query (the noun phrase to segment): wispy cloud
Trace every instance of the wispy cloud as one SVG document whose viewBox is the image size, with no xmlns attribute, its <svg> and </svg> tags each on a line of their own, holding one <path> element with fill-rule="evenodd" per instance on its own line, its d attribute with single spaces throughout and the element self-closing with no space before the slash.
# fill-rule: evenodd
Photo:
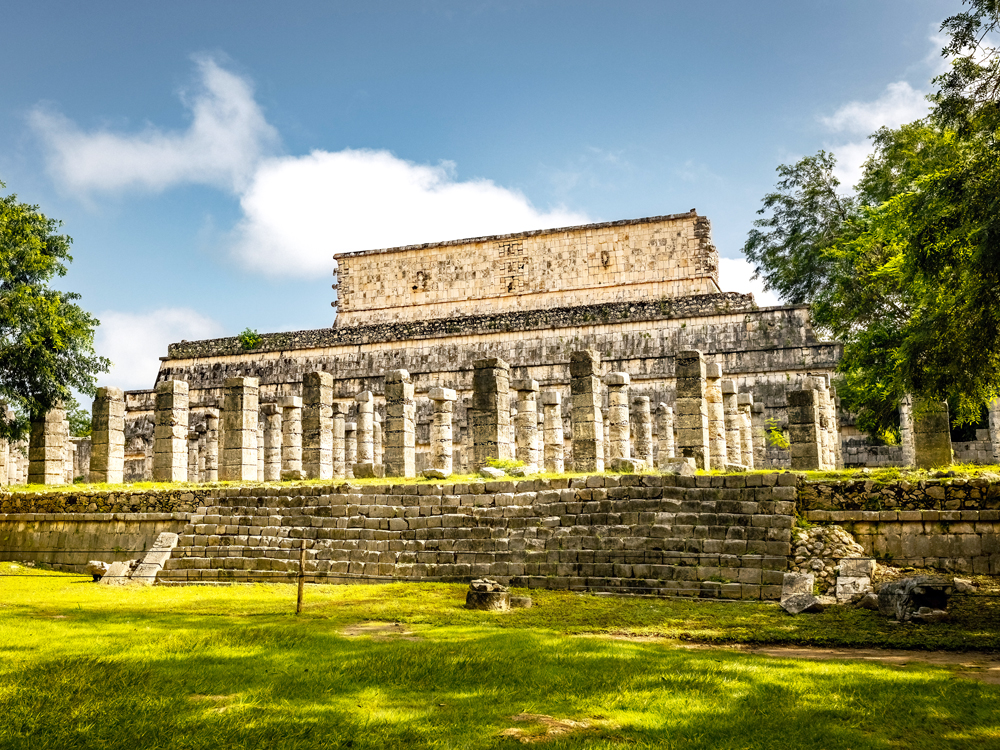
<svg viewBox="0 0 1000 750">
<path fill-rule="evenodd" d="M 180 183 L 204 184 L 238 192 L 248 185 L 261 158 L 276 151 L 279 141 L 277 132 L 266 120 L 253 95 L 253 88 L 247 80 L 221 67 L 212 57 L 198 57 L 196 63 L 199 73 L 199 88 L 193 96 L 181 96 L 191 115 L 191 124 L 186 130 L 170 132 L 150 126 L 137 133 L 118 133 L 107 130 L 85 132 L 69 119 L 49 108 L 37 108 L 30 114 L 30 123 L 42 140 L 47 152 L 49 170 L 62 189 L 82 194 L 139 189 L 158 191 Z"/>
<path fill-rule="evenodd" d="M 113 385 L 128 389 L 153 388 L 159 368 L 159 357 L 166 352 L 168 344 L 185 340 L 197 340 L 221 335 L 224 331 L 219 323 L 189 308 L 164 308 L 144 313 L 138 313 L 107 310 L 98 314 L 101 324 L 97 332 L 95 347 L 98 353 L 111 359 L 113 366 L 110 372 L 100 378 L 100 385 Z"/>
<path fill-rule="evenodd" d="M 745 257 L 738 258 L 720 258 L 719 281 L 722 290 L 745 293 L 752 293 L 758 305 L 765 306 L 773 306 L 781 304 L 777 295 L 770 291 L 765 291 L 762 279 L 752 279 L 754 268 Z"/>
<path fill-rule="evenodd" d="M 263 274 L 307 278 L 331 274 L 333 253 L 566 225 L 587 222 L 586 215 L 557 207 L 547 211 L 535 208 L 523 194 L 484 179 L 458 180 L 454 163 L 416 164 L 382 150 L 315 151 L 305 156 L 274 156 L 279 137 L 254 99 L 252 83 L 227 70 L 210 57 L 197 60 L 201 88 L 188 105 L 192 115 L 192 125 L 184 132 L 165 132 L 151 126 L 141 133 L 84 132 L 63 116 L 39 108 L 30 119 L 47 148 L 50 170 L 61 187 L 85 197 L 96 191 L 119 191 L 136 187 L 154 191 L 191 183 L 213 185 L 238 194 L 243 216 L 231 233 L 232 253 L 246 268 Z"/>
</svg>

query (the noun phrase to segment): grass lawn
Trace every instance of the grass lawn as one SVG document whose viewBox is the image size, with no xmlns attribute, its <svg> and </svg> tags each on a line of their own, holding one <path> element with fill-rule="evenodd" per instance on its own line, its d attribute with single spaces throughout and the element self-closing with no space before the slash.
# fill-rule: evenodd
<svg viewBox="0 0 1000 750">
<path fill-rule="evenodd" d="M 954 623 L 922 626 L 892 625 L 873 612 L 837 609 L 815 616 L 789 617 L 772 604 L 612 598 L 533 590 L 536 607 L 502 614 L 465 611 L 463 585 L 308 586 L 304 615 L 294 616 L 295 587 L 286 585 L 128 589 L 92 585 L 82 578 L 0 564 L 0 574 L 27 574 L 0 579 L 0 748 L 320 748 L 517 747 L 530 738 L 549 748 L 1000 748 L 1000 687 L 964 679 L 941 667 L 782 659 L 721 649 L 680 649 L 678 640 L 1000 650 L 1000 613 L 994 599 L 956 600 Z M 595 634 L 664 635 L 647 641 L 577 636 Z"/>
</svg>

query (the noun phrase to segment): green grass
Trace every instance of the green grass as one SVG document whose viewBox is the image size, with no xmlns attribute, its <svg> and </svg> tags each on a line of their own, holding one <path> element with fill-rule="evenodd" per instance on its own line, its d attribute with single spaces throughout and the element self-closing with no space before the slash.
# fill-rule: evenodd
<svg viewBox="0 0 1000 750">
<path fill-rule="evenodd" d="M 998 648 L 997 612 L 960 612 L 956 622 L 945 626 L 897 626 L 868 611 L 839 611 L 792 619 L 772 604 L 612 598 L 533 590 L 536 607 L 501 614 L 464 611 L 462 585 L 308 586 L 304 615 L 294 616 L 295 588 L 287 585 L 126 589 L 93 585 L 80 578 L 3 565 L 0 574 L 29 573 L 0 579 L 0 748 L 423 748 L 520 747 L 500 732 L 513 727 L 540 734 L 542 724 L 511 720 L 522 712 L 586 722 L 590 725 L 544 742 L 546 748 L 986 748 L 1000 743 L 1000 687 L 961 679 L 945 668 L 781 659 L 717 649 L 690 651 L 671 639 L 728 641 Z M 367 621 L 399 623 L 411 636 L 344 635 L 345 628 Z M 667 638 L 645 642 L 577 635 L 588 633 L 660 634 Z"/>
</svg>

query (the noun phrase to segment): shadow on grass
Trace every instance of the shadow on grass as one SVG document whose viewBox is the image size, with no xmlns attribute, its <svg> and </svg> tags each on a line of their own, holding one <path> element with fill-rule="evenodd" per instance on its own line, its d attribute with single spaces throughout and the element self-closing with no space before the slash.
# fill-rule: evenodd
<svg viewBox="0 0 1000 750">
<path fill-rule="evenodd" d="M 12 748 L 333 748 L 514 747 L 518 743 L 498 736 L 513 715 L 525 712 L 594 722 L 594 729 L 556 739 L 545 747 L 810 748 L 984 747 L 987 740 L 999 738 L 997 704 L 1000 688 L 954 679 L 944 670 L 850 663 L 789 661 L 717 651 L 688 652 L 659 644 L 567 638 L 549 631 L 456 624 L 423 629 L 416 641 L 341 636 L 334 620 L 277 617 L 261 622 L 188 613 L 146 615 L 128 609 L 103 618 L 98 610 L 80 610 L 73 618 L 45 628 L 63 639 L 33 653 L 7 651 L 0 697 L 0 746 Z"/>
</svg>

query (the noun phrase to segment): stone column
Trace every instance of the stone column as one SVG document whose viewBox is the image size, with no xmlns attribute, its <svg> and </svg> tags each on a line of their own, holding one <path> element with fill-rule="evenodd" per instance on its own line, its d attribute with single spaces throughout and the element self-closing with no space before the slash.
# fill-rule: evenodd
<svg viewBox="0 0 1000 750">
<path fill-rule="evenodd" d="M 118 484 L 123 482 L 124 458 L 124 420 L 125 412 L 124 395 L 122 389 L 113 387 L 103 387 L 97 389 L 92 406 L 92 449 L 89 482 L 98 483 Z"/>
<path fill-rule="evenodd" d="M 372 393 L 366 390 L 357 394 L 355 398 L 357 405 L 357 454 L 353 469 L 354 477 L 359 478 L 376 476 L 375 469 L 374 435 L 374 398 Z"/>
<path fill-rule="evenodd" d="M 570 362 L 571 392 L 572 401 L 571 411 L 573 470 L 579 472 L 602 472 L 604 468 L 604 427 L 602 409 L 600 370 L 600 354 L 594 350 L 572 351 Z"/>
<path fill-rule="evenodd" d="M 357 460 L 357 449 L 358 445 L 357 434 L 357 423 L 349 421 L 345 423 L 345 465 L 347 478 L 355 478 L 354 469 Z"/>
<path fill-rule="evenodd" d="M 658 459 L 661 469 L 668 460 L 675 458 L 674 427 L 674 414 L 673 409 L 664 403 L 660 403 L 657 408 L 657 429 Z"/>
<path fill-rule="evenodd" d="M 815 389 L 804 389 L 788 392 L 789 438 L 792 470 L 818 470 L 823 468 L 823 441 L 821 419 L 821 393 Z"/>
<path fill-rule="evenodd" d="M 433 410 L 430 428 L 430 468 L 424 471 L 424 477 L 444 479 L 453 473 L 453 421 L 454 403 L 457 399 L 457 392 L 452 389 L 438 387 L 430 389 L 429 396 L 432 403 Z"/>
<path fill-rule="evenodd" d="M 74 471 L 75 467 L 77 446 L 70 437 L 70 427 L 67 419 L 64 423 L 64 428 L 67 438 L 64 471 L 64 479 L 66 484 L 72 484 L 75 478 Z"/>
<path fill-rule="evenodd" d="M 187 440 L 189 420 L 189 395 L 187 382 L 180 380 L 169 380 L 156 384 L 153 468 L 153 482 L 182 482 L 187 480 Z"/>
<path fill-rule="evenodd" d="M 264 481 L 280 481 L 282 470 L 283 436 L 283 407 L 276 403 L 267 403 L 260 408 L 263 416 L 263 441 Z"/>
<path fill-rule="evenodd" d="M 6 440 L 0 440 L 0 459 L 2 459 L 2 466 L 0 466 L 0 484 L 6 485 L 13 484 L 12 477 L 12 467 L 14 458 L 13 451 L 13 445 Z M 0 401 L 0 410 L 5 416 L 7 422 L 11 422 L 14 417 L 14 412 L 7 407 L 6 403 Z"/>
<path fill-rule="evenodd" d="M 753 450 L 752 462 L 747 462 L 744 456 L 744 464 L 759 469 L 766 468 L 767 436 L 765 412 L 763 403 L 756 402 L 751 404 L 749 411 L 751 426 L 751 442 Z"/>
<path fill-rule="evenodd" d="M 219 479 L 223 481 L 255 481 L 257 476 L 257 428 L 259 409 L 259 379 L 251 377 L 238 377 L 225 379 L 221 421 Z"/>
<path fill-rule="evenodd" d="M 722 387 L 722 366 L 717 363 L 708 363 L 706 367 L 706 384 L 705 389 L 708 418 L 709 435 L 710 461 L 713 469 L 724 470 L 726 465 L 729 461 L 725 419 L 724 401 Z"/>
<path fill-rule="evenodd" d="M 514 381 L 514 389 L 518 392 L 517 413 L 515 428 L 516 454 L 517 460 L 523 462 L 527 473 L 534 473 L 540 470 L 541 463 L 538 426 L 537 396 L 539 389 L 538 382 L 530 378 Z"/>
<path fill-rule="evenodd" d="M 510 421 L 509 364 L 500 358 L 475 360 L 473 383 L 473 430 L 474 452 L 473 469 L 479 471 L 490 459 L 511 460 L 514 456 L 513 447 L 509 441 Z"/>
<path fill-rule="evenodd" d="M 913 437 L 915 464 L 917 468 L 936 468 L 950 465 L 952 461 L 952 448 L 950 434 L 950 419 L 947 401 L 925 401 L 915 403 L 913 410 Z"/>
<path fill-rule="evenodd" d="M 831 384 L 829 391 L 832 407 L 832 421 L 834 436 L 834 467 L 839 470 L 844 468 L 842 437 L 839 430 L 839 412 L 840 400 L 837 393 L 836 387 Z"/>
<path fill-rule="evenodd" d="M 302 456 L 303 470 L 307 479 L 329 479 L 333 477 L 332 440 L 333 416 L 333 375 L 325 372 L 314 372 L 303 375 Z"/>
<path fill-rule="evenodd" d="M 737 400 L 740 417 L 740 428 L 741 456 L 743 460 L 743 465 L 752 470 L 755 466 L 755 445 L 753 436 L 752 419 L 751 413 L 754 405 L 753 395 L 749 393 L 740 393 Z"/>
<path fill-rule="evenodd" d="M 697 350 L 686 350 L 678 352 L 675 360 L 676 376 L 676 401 L 677 439 L 676 452 L 682 457 L 694 457 L 697 470 L 715 468 L 711 463 L 706 395 L 706 366 L 702 352 Z"/>
<path fill-rule="evenodd" d="M 912 467 L 916 466 L 914 447 L 913 422 L 913 400 L 910 394 L 905 394 L 901 399 L 899 408 L 900 412 L 900 433 L 902 453 L 902 460 L 903 466 Z"/>
<path fill-rule="evenodd" d="M 199 435 L 196 430 L 189 430 L 187 438 L 187 481 L 190 483 L 198 483 L 198 443 Z"/>
<path fill-rule="evenodd" d="M 219 418 L 219 411 L 213 408 L 206 414 L 206 440 L 205 463 L 205 482 L 217 482 L 219 478 L 219 453 L 220 449 Z"/>
<path fill-rule="evenodd" d="M 607 373 L 604 380 L 608 390 L 608 399 L 606 440 L 608 445 L 608 457 L 611 468 L 615 467 L 615 462 L 622 459 L 627 460 L 631 458 L 629 404 L 629 393 L 630 377 L 628 373 L 620 372 Z"/>
<path fill-rule="evenodd" d="M 465 473 L 473 473 L 474 457 L 474 446 L 473 415 L 472 396 L 463 396 L 462 400 L 465 417 L 465 430 L 462 454 L 463 469 Z"/>
<path fill-rule="evenodd" d="M 206 477 L 206 455 L 208 442 L 207 441 L 207 431 L 203 429 L 199 431 L 198 448 L 198 463 L 197 470 L 198 482 L 202 483 L 208 481 Z"/>
<path fill-rule="evenodd" d="M 630 415 L 633 439 L 632 444 L 633 458 L 642 461 L 648 469 L 653 467 L 653 455 L 652 424 L 650 406 L 650 400 L 648 396 L 633 397 Z"/>
<path fill-rule="evenodd" d="M 415 465 L 415 412 L 414 389 L 411 377 L 405 369 L 392 370 L 386 375 L 385 394 L 386 401 L 385 450 L 384 460 L 386 476 L 411 478 L 416 476 Z"/>
<path fill-rule="evenodd" d="M 332 449 L 333 473 L 335 478 L 347 478 L 346 427 L 347 407 L 340 403 L 334 403 L 332 438 Z"/>
<path fill-rule="evenodd" d="M 561 408 L 561 393 L 557 391 L 545 391 L 540 394 L 540 398 L 543 410 L 544 466 L 546 472 L 561 473 L 565 472 L 563 418 Z"/>
<path fill-rule="evenodd" d="M 382 467 L 384 451 L 383 444 L 382 416 L 376 411 L 373 415 L 373 449 L 374 463 L 376 467 Z M 381 474 L 381 468 L 376 471 Z"/>
<path fill-rule="evenodd" d="M 726 444 L 727 463 L 739 465 L 743 463 L 741 448 L 740 419 L 738 404 L 738 397 L 736 383 L 732 380 L 722 380 L 721 385 L 726 436 Z"/>
<path fill-rule="evenodd" d="M 257 481 L 264 482 L 265 470 L 264 445 L 264 422 L 263 413 L 258 413 L 257 438 Z"/>
<path fill-rule="evenodd" d="M 281 466 L 280 479 L 285 480 L 296 480 L 304 478 L 302 466 L 302 397 L 284 396 L 277 399 L 277 405 L 281 410 Z"/>
<path fill-rule="evenodd" d="M 993 457 L 994 463 L 1000 463 L 1000 398 L 996 398 L 991 401 L 989 407 L 989 428 Z"/>
</svg>

